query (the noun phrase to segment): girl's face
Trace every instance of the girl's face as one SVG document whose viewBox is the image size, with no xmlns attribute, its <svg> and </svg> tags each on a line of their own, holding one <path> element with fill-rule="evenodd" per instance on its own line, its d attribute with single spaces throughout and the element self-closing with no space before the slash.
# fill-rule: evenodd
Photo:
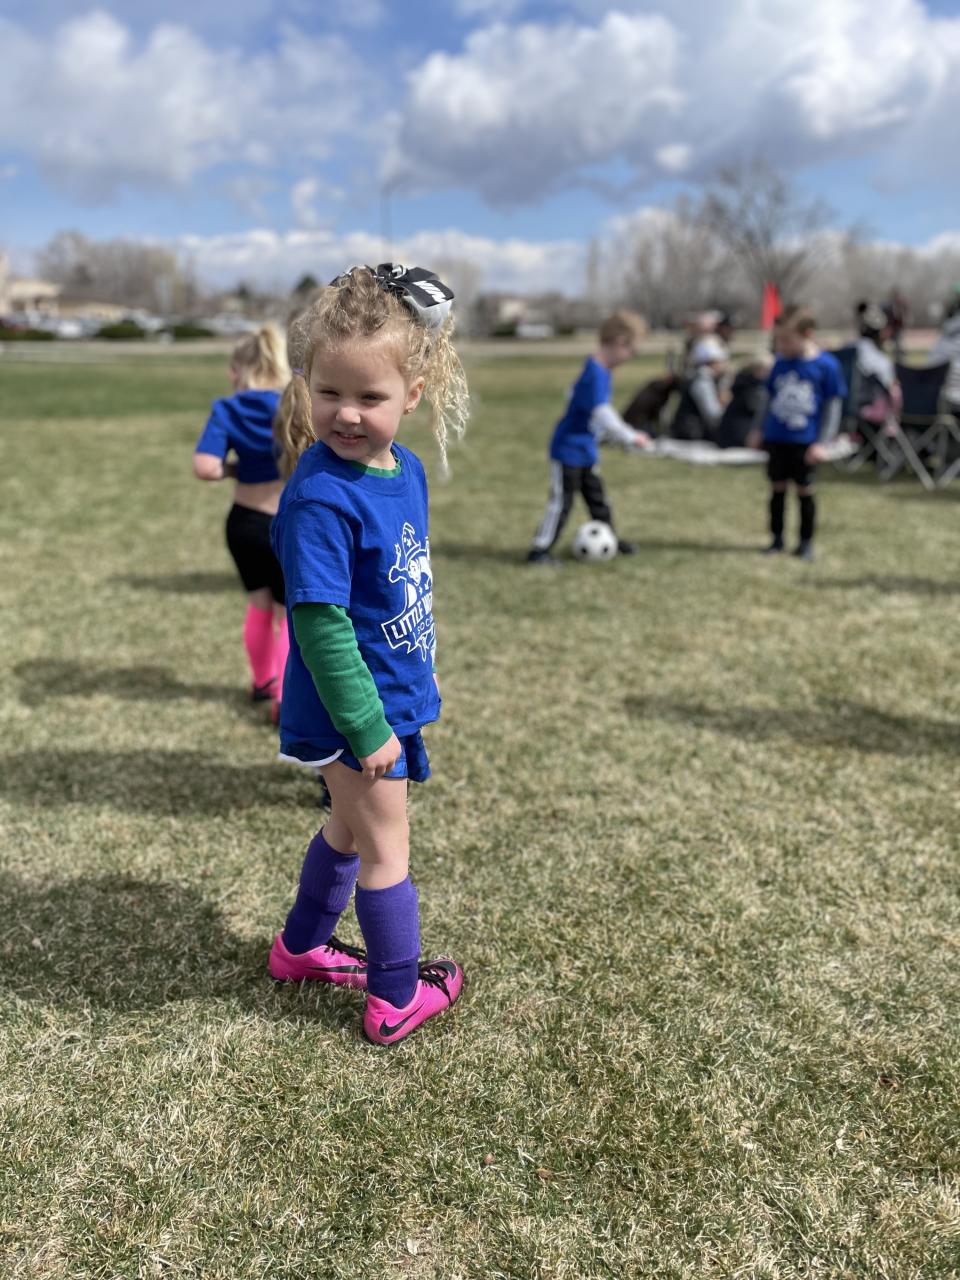
<svg viewBox="0 0 960 1280">
<path fill-rule="evenodd" d="M 345 346 L 334 350 L 318 350 L 314 357 L 309 377 L 313 429 L 317 438 L 343 459 L 385 469 L 395 466 L 390 447 L 398 431 L 402 416 L 416 408 L 425 385 L 421 377 L 408 384 L 399 370 L 387 344 L 370 343 Z"/>
</svg>

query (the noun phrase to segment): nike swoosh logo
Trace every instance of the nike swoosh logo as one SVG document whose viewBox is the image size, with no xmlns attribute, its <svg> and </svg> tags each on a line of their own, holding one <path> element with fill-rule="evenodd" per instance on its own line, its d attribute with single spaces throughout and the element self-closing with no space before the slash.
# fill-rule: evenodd
<svg viewBox="0 0 960 1280">
<path fill-rule="evenodd" d="M 422 1007 L 422 1004 L 399 1022 L 393 1026 L 389 1026 L 385 1019 L 381 1022 L 379 1029 L 379 1034 L 388 1036 L 396 1033 L 404 1027 L 408 1021 L 416 1015 Z"/>
<path fill-rule="evenodd" d="M 319 965 L 307 966 L 312 970 L 329 973 L 359 973 L 364 971 L 364 967 L 357 965 L 331 966 Z"/>
</svg>

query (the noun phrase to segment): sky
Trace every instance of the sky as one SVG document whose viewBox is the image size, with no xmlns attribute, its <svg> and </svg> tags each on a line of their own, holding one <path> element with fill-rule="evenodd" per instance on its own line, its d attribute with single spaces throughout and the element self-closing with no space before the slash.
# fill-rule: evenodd
<svg viewBox="0 0 960 1280">
<path fill-rule="evenodd" d="M 306 270 L 321 278 L 359 261 L 470 260 L 486 288 L 579 290 L 587 243 L 631 215 L 691 192 L 721 164 L 762 155 L 836 210 L 838 225 L 857 223 L 876 238 L 918 246 L 960 237 L 960 0 L 663 0 L 658 4 L 588 0 L 152 0 L 0 1 L 0 242 L 21 272 L 30 269 L 32 252 L 59 230 L 75 229 L 97 238 L 120 236 L 170 244 L 210 283 L 288 286 Z"/>
</svg>

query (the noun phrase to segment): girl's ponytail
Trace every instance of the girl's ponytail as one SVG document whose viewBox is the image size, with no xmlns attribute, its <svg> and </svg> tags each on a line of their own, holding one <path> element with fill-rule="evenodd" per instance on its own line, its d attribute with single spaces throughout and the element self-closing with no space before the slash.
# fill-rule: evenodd
<svg viewBox="0 0 960 1280">
<path fill-rule="evenodd" d="M 290 370 L 286 356 L 284 340 L 278 328 L 273 324 L 268 323 L 263 325 L 255 332 L 244 337 L 234 348 L 231 363 L 245 389 L 272 389 L 285 386 L 290 378 Z"/>
<path fill-rule="evenodd" d="M 305 378 L 299 371 L 291 379 L 284 391 L 273 422 L 273 435 L 278 454 L 278 465 L 282 478 L 286 480 L 292 473 L 301 454 L 317 440 L 313 429 L 310 397 Z"/>
</svg>

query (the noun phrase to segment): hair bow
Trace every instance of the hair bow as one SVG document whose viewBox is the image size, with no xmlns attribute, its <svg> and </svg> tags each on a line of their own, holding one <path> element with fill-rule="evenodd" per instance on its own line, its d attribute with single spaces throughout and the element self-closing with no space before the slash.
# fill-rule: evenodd
<svg viewBox="0 0 960 1280">
<path fill-rule="evenodd" d="M 399 264 L 383 263 L 374 268 L 368 267 L 380 287 L 396 296 L 430 332 L 434 332 L 442 326 L 450 312 L 454 295 L 453 291 L 432 272 L 423 268 L 406 268 Z"/>
</svg>

